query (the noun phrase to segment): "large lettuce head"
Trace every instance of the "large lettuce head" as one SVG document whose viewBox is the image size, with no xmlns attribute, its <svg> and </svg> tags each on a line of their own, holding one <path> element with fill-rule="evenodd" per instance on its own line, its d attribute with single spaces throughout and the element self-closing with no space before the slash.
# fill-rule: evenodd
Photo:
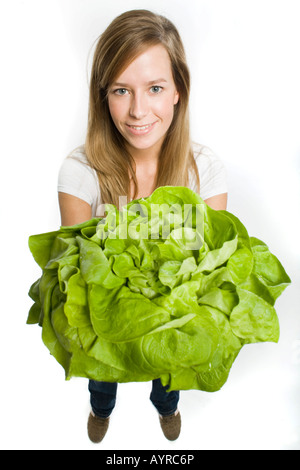
<svg viewBox="0 0 300 470">
<path fill-rule="evenodd" d="M 31 287 L 29 293 L 34 302 L 30 310 L 27 323 L 38 323 L 42 328 L 42 338 L 49 351 L 64 368 L 67 379 L 77 375 L 99 381 L 116 382 L 149 381 L 158 378 L 172 390 L 197 389 L 207 391 L 218 391 L 227 380 L 232 365 L 242 347 L 247 344 L 268 341 L 277 342 L 279 338 L 279 322 L 274 306 L 276 300 L 291 281 L 280 262 L 269 250 L 265 243 L 248 235 L 247 230 L 237 217 L 226 211 L 215 211 L 208 207 L 196 193 L 184 187 L 161 187 L 148 198 L 131 202 L 119 211 L 113 206 L 106 206 L 107 212 L 105 218 L 97 218 L 76 226 L 62 227 L 57 231 L 29 237 L 29 247 L 43 274 Z"/>
</svg>

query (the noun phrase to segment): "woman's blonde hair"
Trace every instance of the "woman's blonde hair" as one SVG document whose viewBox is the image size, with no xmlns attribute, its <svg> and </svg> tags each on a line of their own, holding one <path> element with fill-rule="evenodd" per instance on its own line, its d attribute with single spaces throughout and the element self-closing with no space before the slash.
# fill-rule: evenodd
<svg viewBox="0 0 300 470">
<path fill-rule="evenodd" d="M 85 148 L 88 162 L 97 172 L 101 189 L 102 202 L 118 205 L 120 195 L 130 197 L 130 178 L 134 183 L 135 192 L 134 197 L 138 195 L 138 185 L 135 173 L 134 162 L 126 147 L 126 142 L 115 126 L 110 115 L 107 96 L 110 85 L 126 68 L 133 60 L 150 47 L 159 44 L 163 45 L 169 54 L 175 86 L 179 94 L 179 101 L 175 106 L 173 120 L 164 140 L 160 153 L 155 188 L 166 185 L 179 186 L 188 186 L 190 170 L 195 174 L 199 188 L 199 177 L 191 145 L 189 123 L 189 111 L 188 107 L 190 90 L 190 76 L 183 45 L 178 32 L 174 25 L 166 18 L 146 10 L 133 10 L 122 14 L 114 19 L 98 40 L 94 54 L 90 83 L 88 127 Z"/>
</svg>

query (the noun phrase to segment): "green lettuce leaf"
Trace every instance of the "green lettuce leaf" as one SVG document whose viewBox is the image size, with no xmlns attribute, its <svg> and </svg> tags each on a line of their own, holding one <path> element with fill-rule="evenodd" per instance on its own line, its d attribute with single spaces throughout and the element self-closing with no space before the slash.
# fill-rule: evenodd
<svg viewBox="0 0 300 470">
<path fill-rule="evenodd" d="M 231 368 L 242 347 L 252 342 L 279 341 L 279 322 L 274 303 L 291 281 L 280 262 L 263 241 L 249 236 L 245 227 L 237 217 L 226 211 L 215 211 L 207 206 L 197 194 L 184 187 L 161 187 L 148 198 L 133 201 L 119 211 L 112 205 L 106 206 L 106 217 L 92 219 L 85 223 L 30 237 L 29 247 L 35 260 L 42 270 L 41 277 L 31 285 L 29 296 L 34 300 L 28 315 L 27 324 L 40 324 L 44 344 L 65 371 L 66 380 L 76 376 L 111 382 L 149 381 L 158 378 L 172 390 L 198 389 L 211 392 L 219 390 L 227 381 Z"/>
</svg>

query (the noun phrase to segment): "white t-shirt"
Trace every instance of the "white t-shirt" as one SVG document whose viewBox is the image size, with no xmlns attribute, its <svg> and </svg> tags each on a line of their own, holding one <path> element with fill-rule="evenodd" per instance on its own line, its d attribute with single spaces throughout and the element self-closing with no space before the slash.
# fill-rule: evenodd
<svg viewBox="0 0 300 470">
<path fill-rule="evenodd" d="M 69 156 L 64 159 L 59 172 L 58 181 L 58 191 L 66 193 L 79 198 L 88 203 L 92 209 L 92 217 L 98 217 L 102 216 L 103 208 L 101 198 L 101 190 L 96 171 L 89 167 L 83 145 L 74 150 Z M 204 200 L 222 193 L 228 193 L 226 172 L 223 164 L 219 158 L 207 147 L 197 144 L 193 145 L 195 159 L 199 173 L 200 183 L 200 197 Z M 189 185 L 190 189 L 196 191 L 196 182 L 195 177 L 191 174 Z"/>
</svg>

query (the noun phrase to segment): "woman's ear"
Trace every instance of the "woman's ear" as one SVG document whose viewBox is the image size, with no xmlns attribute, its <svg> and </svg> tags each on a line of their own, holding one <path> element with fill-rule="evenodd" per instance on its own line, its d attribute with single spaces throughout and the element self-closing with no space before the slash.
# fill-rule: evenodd
<svg viewBox="0 0 300 470">
<path fill-rule="evenodd" d="M 179 93 L 176 89 L 174 96 L 174 105 L 176 105 L 178 103 L 179 99 Z"/>
</svg>

